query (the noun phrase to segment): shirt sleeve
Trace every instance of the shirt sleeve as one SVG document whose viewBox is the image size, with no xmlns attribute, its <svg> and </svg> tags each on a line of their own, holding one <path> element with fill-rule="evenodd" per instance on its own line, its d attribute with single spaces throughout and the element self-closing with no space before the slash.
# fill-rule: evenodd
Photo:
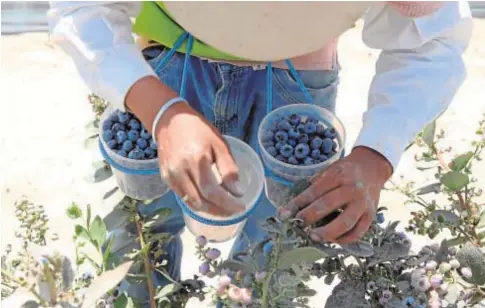
<svg viewBox="0 0 485 308">
<path fill-rule="evenodd" d="M 466 74 L 462 55 L 470 40 L 472 28 L 472 22 L 470 10 L 466 1 L 446 2 L 432 14 L 417 18 L 405 16 L 385 3 L 377 4 L 366 13 L 363 35 L 363 40 L 369 47 L 382 50 L 376 65 L 376 73 L 370 87 L 368 99 L 368 108 L 363 117 L 363 126 L 354 146 L 365 146 L 373 149 L 382 154 L 392 165 L 395 169 L 405 148 L 426 125 L 431 122 L 447 108 L 464 80 Z"/>
<path fill-rule="evenodd" d="M 51 32 L 51 40 L 60 46 L 71 56 L 81 76 L 91 91 L 110 102 L 116 108 L 125 110 L 125 98 L 129 90 L 134 83 L 145 76 L 155 75 L 154 71 L 144 59 L 133 38 L 131 17 L 135 17 L 140 12 L 140 3 L 124 2 L 52 1 L 48 15 L 48 19 Z"/>
</svg>

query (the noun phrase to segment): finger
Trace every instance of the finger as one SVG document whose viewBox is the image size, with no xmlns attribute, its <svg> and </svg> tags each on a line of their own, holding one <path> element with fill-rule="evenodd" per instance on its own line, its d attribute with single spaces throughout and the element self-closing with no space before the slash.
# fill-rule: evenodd
<svg viewBox="0 0 485 308">
<path fill-rule="evenodd" d="M 172 189 L 183 201 L 186 204 L 192 209 L 196 211 L 200 211 L 210 213 L 208 214 L 224 217 L 232 215 L 219 207 L 218 207 L 206 200 L 202 200 L 201 196 L 193 182 L 187 174 L 183 175 L 184 176 L 178 175 L 172 182 Z"/>
<path fill-rule="evenodd" d="M 216 176 L 212 170 L 212 158 L 208 156 L 204 156 L 199 159 L 198 163 L 191 166 L 191 175 L 195 182 L 201 195 L 203 200 L 207 201 L 220 209 L 230 215 L 244 211 L 245 207 L 240 201 L 235 198 L 219 184 Z"/>
<path fill-rule="evenodd" d="M 244 192 L 242 190 L 238 181 L 239 179 L 239 169 L 231 153 L 227 144 L 223 141 L 222 141 L 213 146 L 213 150 L 215 159 L 215 163 L 221 179 L 223 186 L 228 190 L 235 196 L 242 196 Z"/>
<path fill-rule="evenodd" d="M 351 244 L 356 242 L 362 238 L 369 229 L 369 228 L 371 224 L 372 220 L 370 217 L 369 213 L 364 213 L 366 214 L 362 215 L 360 219 L 356 225 L 353 229 L 337 239 L 337 243 L 342 245 L 347 244 Z"/>
<path fill-rule="evenodd" d="M 302 219 L 304 222 L 305 226 L 311 225 L 326 217 L 335 211 L 343 207 L 351 201 L 354 194 L 353 188 L 349 186 L 341 186 L 325 194 L 297 213 L 295 217 Z"/>
<path fill-rule="evenodd" d="M 288 211 L 292 216 L 321 196 L 334 189 L 340 185 L 334 168 L 330 168 L 325 172 L 323 173 L 321 177 L 315 180 L 310 187 L 309 187 L 304 191 L 293 199 L 286 205 L 284 207 L 285 211 Z"/>
<path fill-rule="evenodd" d="M 327 240 L 325 241 L 335 242 L 337 238 L 341 237 L 346 233 L 354 228 L 361 217 L 364 213 L 364 209 L 361 203 L 357 203 L 354 201 L 347 205 L 342 213 L 334 220 L 327 225 L 323 227 L 317 228 L 311 231 L 311 235 L 314 240 L 318 241 Z"/>
</svg>

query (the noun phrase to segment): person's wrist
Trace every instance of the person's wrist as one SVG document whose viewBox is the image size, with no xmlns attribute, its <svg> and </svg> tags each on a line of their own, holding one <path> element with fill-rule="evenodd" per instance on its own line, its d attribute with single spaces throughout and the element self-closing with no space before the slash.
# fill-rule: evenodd
<svg viewBox="0 0 485 308">
<path fill-rule="evenodd" d="M 356 157 L 370 168 L 375 171 L 379 181 L 382 185 L 389 180 L 393 172 L 393 168 L 390 162 L 380 153 L 370 148 L 362 146 L 358 146 L 353 149 L 351 155 L 355 155 Z"/>
<path fill-rule="evenodd" d="M 139 80 L 132 86 L 127 94 L 125 101 L 126 106 L 143 124 L 147 129 L 151 130 L 156 116 L 162 107 L 170 100 L 178 96 L 176 93 L 154 76 L 147 76 Z"/>
</svg>

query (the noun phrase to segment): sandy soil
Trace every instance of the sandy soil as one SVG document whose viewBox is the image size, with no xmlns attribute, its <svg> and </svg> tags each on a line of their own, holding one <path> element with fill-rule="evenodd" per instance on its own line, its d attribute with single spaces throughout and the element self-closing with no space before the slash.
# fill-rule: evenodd
<svg viewBox="0 0 485 308">
<path fill-rule="evenodd" d="M 65 209 L 70 202 L 75 201 L 82 205 L 89 203 L 93 205 L 94 211 L 105 216 L 122 196 L 116 194 L 107 200 L 102 200 L 103 194 L 115 185 L 114 178 L 100 184 L 89 184 L 83 179 L 92 172 L 91 162 L 100 155 L 95 151 L 86 151 L 83 146 L 84 126 L 93 116 L 87 101 L 88 90 L 80 80 L 70 59 L 59 50 L 53 49 L 48 43 L 48 35 L 39 33 L 2 37 L 1 51 L 2 77 L 1 88 L 2 120 L 0 176 L 4 178 L 1 192 L 1 208 L 2 248 L 7 243 L 14 241 L 13 232 L 16 225 L 13 203 L 23 197 L 45 206 L 51 220 L 51 228 L 59 234 L 61 243 L 67 249 L 71 246 L 72 222 L 65 217 Z M 440 118 L 438 125 L 447 130 L 447 136 L 443 143 L 453 145 L 455 151 L 459 151 L 468 145 L 480 115 L 485 112 L 484 96 L 485 78 L 485 20 L 476 19 L 473 40 L 465 56 L 468 76 L 448 111 Z M 361 126 L 361 116 L 365 109 L 368 87 L 374 72 L 374 64 L 379 52 L 368 48 L 362 43 L 360 36 L 361 24 L 343 35 L 339 45 L 342 74 L 337 113 L 345 125 L 348 133 L 348 146 L 352 145 Z M 431 180 L 431 175 L 419 174 L 414 167 L 413 158 L 416 148 L 405 154 L 394 176 L 395 181 L 402 181 L 401 177 L 421 183 Z M 410 210 L 403 205 L 403 197 L 384 190 L 381 204 L 390 208 L 390 219 L 408 220 Z M 188 277 L 197 270 L 198 264 L 193 256 L 194 238 L 189 232 L 184 232 L 184 251 L 183 276 Z M 314 280 L 313 285 L 320 292 L 311 302 L 312 307 L 320 307 L 331 289 Z M 485 162 L 477 170 L 480 175 L 485 175 Z M 231 243 L 225 243 L 220 247 L 227 252 Z M 421 245 L 426 241 L 417 238 L 416 245 Z M 202 307 L 197 301 L 189 307 Z"/>
</svg>

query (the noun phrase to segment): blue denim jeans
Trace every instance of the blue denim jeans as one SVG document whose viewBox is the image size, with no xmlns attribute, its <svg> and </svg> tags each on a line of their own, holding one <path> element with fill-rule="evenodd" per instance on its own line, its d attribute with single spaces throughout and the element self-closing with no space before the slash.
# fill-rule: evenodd
<svg viewBox="0 0 485 308">
<path fill-rule="evenodd" d="M 252 67 L 241 67 L 219 62 L 211 62 L 195 57 L 190 57 L 190 70 L 187 81 L 186 98 L 191 105 L 195 109 L 205 117 L 223 134 L 238 138 L 249 144 L 253 149 L 257 149 L 257 135 L 258 127 L 267 112 L 266 90 L 266 69 L 259 69 Z M 308 71 L 297 71 L 316 104 L 334 112 L 338 80 L 338 66 L 334 70 Z M 232 250 L 232 254 L 245 250 L 250 245 L 262 240 L 267 234 L 259 227 L 259 221 L 275 214 L 275 207 L 263 196 L 252 216 L 248 218 L 244 230 L 236 240 Z M 273 109 L 290 104 L 307 103 L 304 94 L 288 70 L 273 68 Z M 185 56 L 184 54 L 176 53 L 161 67 L 157 66 L 169 50 L 161 48 L 159 54 L 148 61 L 153 68 L 157 67 L 157 74 L 161 81 L 179 93 Z M 158 231 L 167 232 L 176 235 L 183 229 L 184 223 L 181 210 L 175 200 L 174 193 L 170 192 L 164 196 L 143 207 L 143 211 L 154 211 L 160 208 L 168 208 L 172 209 L 172 214 Z M 182 249 L 179 236 L 166 247 L 169 259 L 170 272 L 174 278 L 179 278 Z M 157 282 L 163 284 L 161 277 L 156 277 Z"/>
</svg>

